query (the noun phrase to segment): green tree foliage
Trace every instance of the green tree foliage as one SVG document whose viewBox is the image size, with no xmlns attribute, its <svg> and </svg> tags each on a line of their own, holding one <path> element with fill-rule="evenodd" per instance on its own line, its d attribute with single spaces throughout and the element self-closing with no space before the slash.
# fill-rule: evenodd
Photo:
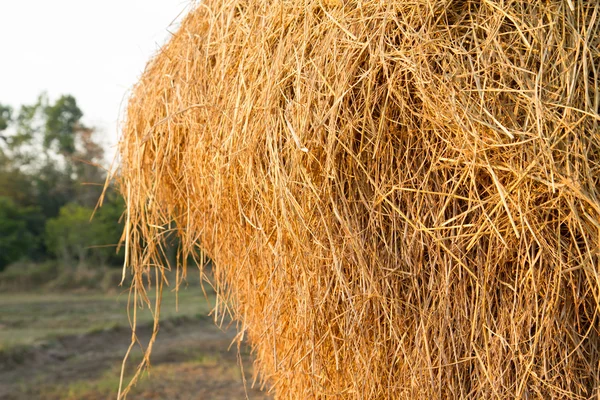
<svg viewBox="0 0 600 400">
<path fill-rule="evenodd" d="M 47 150 L 56 142 L 58 149 L 61 154 L 72 155 L 75 151 L 75 134 L 82 126 L 80 122 L 83 114 L 77 105 L 75 97 L 68 95 L 60 97 L 53 105 L 45 105 L 43 111 L 46 117 L 45 124 L 44 146 Z"/>
<path fill-rule="evenodd" d="M 84 265 L 90 253 L 90 246 L 95 242 L 97 235 L 95 231 L 97 226 L 90 223 L 90 219 L 93 211 L 87 208 L 73 203 L 69 203 L 62 207 L 57 217 L 49 219 L 46 224 L 46 244 L 49 251 L 58 258 L 62 260 L 65 265 L 71 265 L 73 260 L 77 260 L 80 265 Z"/>
<path fill-rule="evenodd" d="M 24 173 L 18 169 L 11 168 L 10 163 L 10 159 L 0 151 L 0 196 L 8 197 L 17 203 L 23 205 L 31 205 L 35 203 L 34 192 L 31 177 Z"/>
<path fill-rule="evenodd" d="M 9 197 L 0 196 L 0 271 L 12 262 L 17 261 L 25 255 L 32 249 L 37 248 L 37 239 L 34 232 L 31 231 L 32 226 L 36 221 L 36 210 L 32 207 L 21 207 L 13 202 Z"/>
<path fill-rule="evenodd" d="M 12 108 L 8 106 L 0 104 L 0 132 L 5 130 L 8 127 L 12 120 Z"/>
<path fill-rule="evenodd" d="M 119 248 L 119 243 L 123 230 L 124 225 L 122 219 L 125 208 L 124 199 L 113 191 L 107 194 L 101 207 L 97 209 L 92 222 L 98 225 L 97 232 L 98 233 L 97 242 L 100 246 L 95 250 L 100 255 L 99 258 L 107 264 L 121 266 L 123 263 L 123 249 Z"/>
<path fill-rule="evenodd" d="M 7 142 L 7 137 L 1 133 L 6 130 L 9 125 L 12 121 L 12 108 L 6 105 L 0 104 L 0 142 L 5 141 L 4 142 L 5 145 Z M 0 163 L 5 163 L 6 156 L 0 143 Z M 1 181 L 0 186 L 1 188 Z"/>
<path fill-rule="evenodd" d="M 94 209 L 72 203 L 67 204 L 61 208 L 58 216 L 49 220 L 46 225 L 46 244 L 50 252 L 68 266 L 75 265 L 84 266 L 90 263 L 103 265 L 108 263 L 119 264 L 121 260 L 116 251 L 117 245 L 123 226 L 118 222 L 123 211 L 123 202 L 121 198 L 112 195 L 109 199 L 91 220 Z"/>
<path fill-rule="evenodd" d="M 55 258 L 66 264 L 120 264 L 122 257 L 115 252 L 122 228 L 118 221 L 123 211 L 123 201 L 113 193 L 105 199 L 104 206 L 97 210 L 95 218 L 89 222 L 101 193 L 106 175 L 100 165 L 104 157 L 104 149 L 96 142 L 94 129 L 84 125 L 81 120 L 83 114 L 74 97 L 69 95 L 62 96 L 53 102 L 43 93 L 34 104 L 24 105 L 15 113 L 11 107 L 0 104 L 0 206 L 0 271 L 9 263 L 26 258 L 34 261 Z"/>
</svg>

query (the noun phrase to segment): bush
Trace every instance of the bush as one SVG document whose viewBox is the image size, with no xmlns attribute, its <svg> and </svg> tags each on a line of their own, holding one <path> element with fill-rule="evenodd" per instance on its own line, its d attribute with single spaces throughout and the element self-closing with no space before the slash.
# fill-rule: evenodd
<svg viewBox="0 0 600 400">
<path fill-rule="evenodd" d="M 0 274 L 0 289 L 4 291 L 14 291 L 31 289 L 41 287 L 54 280 L 61 274 L 59 266 L 57 262 L 53 260 L 37 264 L 25 262 L 19 262 L 13 264 Z"/>
<path fill-rule="evenodd" d="M 61 208 L 57 217 L 49 220 L 46 225 L 46 244 L 49 251 L 67 266 L 93 264 L 101 265 L 121 263 L 120 256 L 116 253 L 115 249 L 120 237 L 122 228 L 118 221 L 123 208 L 120 198 L 113 198 L 106 202 L 104 206 L 99 209 L 92 220 L 93 209 L 72 203 L 67 204 Z"/>
<path fill-rule="evenodd" d="M 16 204 L 10 198 L 0 196 L 0 272 L 4 269 L 11 263 L 19 260 L 27 255 L 29 251 L 37 247 L 37 240 L 28 228 L 37 213 L 36 209 L 31 207 L 23 207 Z"/>
</svg>

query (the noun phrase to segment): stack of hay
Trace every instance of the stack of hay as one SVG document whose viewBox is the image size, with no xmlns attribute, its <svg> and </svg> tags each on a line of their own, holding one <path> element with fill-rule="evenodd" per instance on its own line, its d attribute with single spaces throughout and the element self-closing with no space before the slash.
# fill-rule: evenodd
<svg viewBox="0 0 600 400">
<path fill-rule="evenodd" d="M 319 0 L 204 0 L 184 20 L 179 30 L 148 66 L 130 100 L 121 148 L 121 186 L 127 202 L 127 265 L 133 269 L 135 295 L 143 299 L 147 278 L 162 280 L 165 239 L 172 230 L 180 236 L 181 261 L 203 250 L 214 262 L 220 312 L 231 311 L 252 344 L 261 381 L 280 399 L 335 398 L 361 399 L 504 398 L 588 398 L 599 394 L 600 376 L 600 90 L 600 2 L 577 0 L 427 0 L 403 1 Z"/>
</svg>

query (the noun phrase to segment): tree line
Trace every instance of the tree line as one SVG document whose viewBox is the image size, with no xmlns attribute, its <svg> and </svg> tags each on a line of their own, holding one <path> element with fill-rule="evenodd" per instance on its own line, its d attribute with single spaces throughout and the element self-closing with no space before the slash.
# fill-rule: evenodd
<svg viewBox="0 0 600 400">
<path fill-rule="evenodd" d="M 122 254 L 116 252 L 122 229 L 119 220 L 123 212 L 123 201 L 110 186 L 107 190 L 103 205 L 94 212 L 106 179 L 106 172 L 101 166 L 104 156 L 104 147 L 97 141 L 95 129 L 82 123 L 83 114 L 73 96 L 63 95 L 53 102 L 43 93 L 34 104 L 24 105 L 17 110 L 7 105 L 0 104 L 0 272 L 15 262 L 37 262 L 55 260 L 67 267 L 84 267 L 96 265 L 122 265 Z"/>
</svg>

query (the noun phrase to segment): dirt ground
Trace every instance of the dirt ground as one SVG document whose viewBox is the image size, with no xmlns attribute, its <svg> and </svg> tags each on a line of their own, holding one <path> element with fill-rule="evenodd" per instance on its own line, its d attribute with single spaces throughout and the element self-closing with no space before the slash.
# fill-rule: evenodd
<svg viewBox="0 0 600 400">
<path fill-rule="evenodd" d="M 128 327 L 111 325 L 106 329 L 83 333 L 58 336 L 47 340 L 38 340 L 32 343 L 4 347 L 0 353 L 0 400 L 48 399 L 115 399 L 118 387 L 120 366 L 132 336 Z M 235 334 L 235 326 L 224 332 L 217 327 L 210 318 L 194 315 L 170 317 L 162 322 L 158 339 L 153 348 L 152 367 L 148 376 L 144 376 L 127 398 L 134 399 L 268 399 L 267 394 L 252 386 L 252 363 L 247 348 L 243 347 L 239 355 L 243 361 L 244 375 L 248 381 L 244 384 L 236 347 L 228 349 Z M 151 325 L 147 322 L 138 329 L 141 342 L 146 343 L 151 332 Z M 131 356 L 133 362 L 127 375 L 131 377 L 131 370 L 141 358 L 141 352 L 137 349 Z M 6 322 L 2 325 L 3 319 L 12 320 L 0 312 L 0 330 L 11 329 Z"/>
</svg>

